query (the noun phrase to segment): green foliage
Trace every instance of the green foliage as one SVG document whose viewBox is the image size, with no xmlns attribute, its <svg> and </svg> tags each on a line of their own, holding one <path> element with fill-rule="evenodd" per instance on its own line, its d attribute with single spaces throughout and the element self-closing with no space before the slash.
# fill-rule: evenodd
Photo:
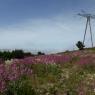
<svg viewBox="0 0 95 95">
<path fill-rule="evenodd" d="M 18 58 L 18 59 L 30 56 L 35 56 L 29 52 L 26 52 L 26 53 L 22 50 L 13 50 L 12 52 L 10 51 L 0 51 L 0 58 L 3 58 L 5 60 L 9 60 L 13 58 Z"/>
<path fill-rule="evenodd" d="M 45 55 L 45 53 L 41 52 L 40 50 L 37 55 Z"/>
<path fill-rule="evenodd" d="M 38 75 L 36 76 L 42 77 L 46 77 L 48 73 L 49 74 L 56 75 L 60 74 L 61 70 L 59 66 L 60 65 L 52 64 L 36 64 L 32 65 L 33 72 L 36 74 Z"/>
<path fill-rule="evenodd" d="M 36 95 L 36 93 L 33 87 L 32 86 L 32 85 L 28 79 L 24 80 L 26 79 L 24 79 L 20 80 L 11 82 L 10 83 L 8 86 L 8 88 L 6 92 L 6 95 Z"/>
<path fill-rule="evenodd" d="M 81 41 L 78 41 L 76 45 L 79 49 L 79 50 L 83 50 L 85 46 L 84 45 Z"/>
<path fill-rule="evenodd" d="M 24 58 L 24 54 L 23 50 L 15 50 L 13 51 L 12 52 L 12 57 L 15 58 Z"/>
<path fill-rule="evenodd" d="M 46 64 L 48 65 L 42 64 L 35 64 L 33 68 L 32 66 L 33 71 L 35 71 L 36 76 L 37 77 L 33 79 L 36 81 L 34 85 L 36 85 L 36 87 L 34 87 L 34 88 L 37 93 L 35 94 L 40 95 L 66 95 L 64 94 L 69 95 L 79 95 L 79 93 L 83 93 L 83 95 L 94 95 L 94 93 L 92 87 L 94 86 L 95 78 L 95 68 L 94 64 L 84 64 L 84 66 L 81 66 L 77 64 L 75 64 L 79 59 L 80 58 L 77 57 L 73 58 L 71 63 L 67 62 L 69 63 L 61 64 Z"/>
</svg>

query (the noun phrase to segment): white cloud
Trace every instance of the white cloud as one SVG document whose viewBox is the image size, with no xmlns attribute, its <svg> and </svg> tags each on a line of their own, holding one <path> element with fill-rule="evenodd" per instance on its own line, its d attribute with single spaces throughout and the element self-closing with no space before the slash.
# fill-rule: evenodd
<svg viewBox="0 0 95 95">
<path fill-rule="evenodd" d="M 49 51 L 62 50 L 72 49 L 75 48 L 75 44 L 78 40 L 82 40 L 83 36 L 83 30 L 85 25 L 83 20 L 79 18 L 67 17 L 62 16 L 64 15 L 60 15 L 55 17 L 50 18 L 46 18 L 42 19 L 41 18 L 37 19 L 29 19 L 21 23 L 8 26 L 4 28 L 0 29 L 0 48 L 10 49 L 19 48 L 25 49 L 38 50 L 45 50 Z"/>
</svg>

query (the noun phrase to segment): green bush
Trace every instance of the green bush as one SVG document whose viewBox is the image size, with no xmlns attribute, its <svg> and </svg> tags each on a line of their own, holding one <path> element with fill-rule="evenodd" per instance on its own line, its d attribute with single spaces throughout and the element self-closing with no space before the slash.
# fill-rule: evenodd
<svg viewBox="0 0 95 95">
<path fill-rule="evenodd" d="M 22 81 L 10 82 L 10 85 L 9 83 L 8 88 L 6 92 L 6 95 L 36 95 L 36 92 L 32 86 L 31 82 L 30 82 L 27 80 L 20 80 Z"/>
<path fill-rule="evenodd" d="M 79 49 L 79 50 L 83 50 L 85 46 L 84 45 L 81 41 L 78 41 L 76 45 Z"/>
</svg>

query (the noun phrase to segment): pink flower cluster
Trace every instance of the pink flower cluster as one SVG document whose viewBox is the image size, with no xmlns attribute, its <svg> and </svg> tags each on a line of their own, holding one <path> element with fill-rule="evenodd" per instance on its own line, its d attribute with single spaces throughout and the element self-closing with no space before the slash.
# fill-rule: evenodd
<svg viewBox="0 0 95 95">
<path fill-rule="evenodd" d="M 90 56 L 85 56 L 87 57 L 80 57 L 79 62 L 78 60 L 77 64 L 82 64 L 80 65 L 85 64 L 92 64 L 94 62 L 94 58 Z"/>
<path fill-rule="evenodd" d="M 68 62 L 73 58 L 69 55 L 61 55 L 55 54 L 57 55 L 44 55 L 33 57 L 29 57 L 22 59 L 18 60 L 14 60 L 14 62 L 18 63 L 31 64 L 35 64 L 39 63 L 44 64 L 48 64 L 59 63 L 63 63 Z"/>
<path fill-rule="evenodd" d="M 8 87 L 9 82 L 18 80 L 23 76 L 31 76 L 29 75 L 33 73 L 32 72 L 31 68 L 30 68 L 24 64 L 20 64 L 14 63 L 15 64 L 8 65 L 0 64 L 0 92 L 2 93 L 7 90 L 7 85 Z"/>
</svg>

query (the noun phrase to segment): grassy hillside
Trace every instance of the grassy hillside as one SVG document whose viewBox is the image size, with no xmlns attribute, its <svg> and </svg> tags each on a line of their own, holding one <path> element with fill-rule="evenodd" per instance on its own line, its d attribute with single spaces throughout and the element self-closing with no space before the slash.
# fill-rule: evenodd
<svg viewBox="0 0 95 95">
<path fill-rule="evenodd" d="M 0 89 L 1 95 L 95 95 L 95 48 L 91 48 L 87 49 L 79 51 L 74 51 L 56 54 L 48 55 L 44 55 L 32 57 L 28 57 L 23 59 L 15 59 L 8 63 L 2 63 L 0 66 Z"/>
</svg>

